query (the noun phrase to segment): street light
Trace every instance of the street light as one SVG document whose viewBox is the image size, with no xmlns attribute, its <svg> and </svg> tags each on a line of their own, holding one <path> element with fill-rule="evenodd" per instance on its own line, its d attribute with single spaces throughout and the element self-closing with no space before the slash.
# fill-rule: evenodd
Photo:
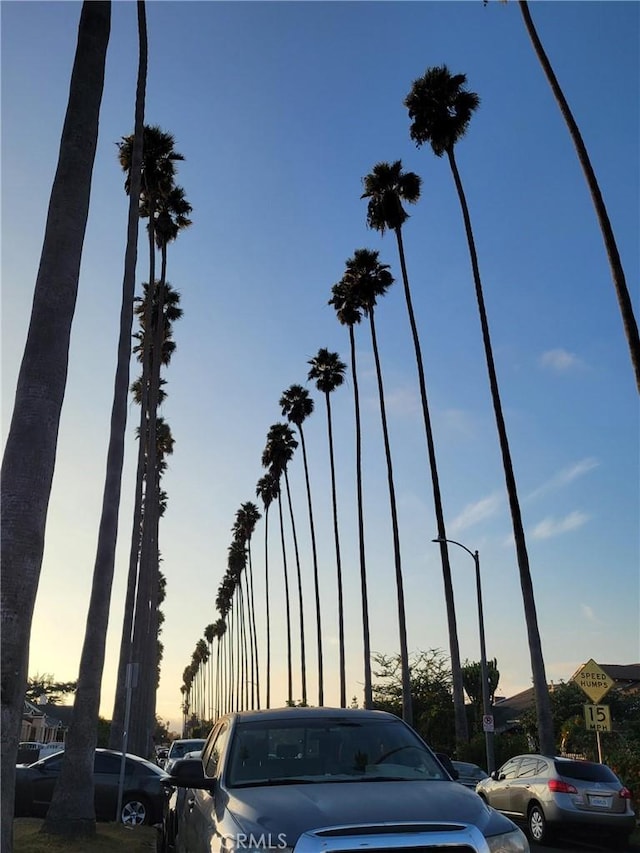
<svg viewBox="0 0 640 853">
<path fill-rule="evenodd" d="M 482 721 L 485 736 L 487 771 L 490 775 L 495 768 L 493 730 L 486 653 L 482 599 L 479 556 L 478 551 L 473 552 L 463 544 L 454 540 L 439 537 L 431 541 L 438 543 L 446 542 L 460 547 L 472 556 L 475 566 L 480 643 L 483 716 L 488 719 Z M 491 731 L 486 727 L 490 725 Z"/>
</svg>

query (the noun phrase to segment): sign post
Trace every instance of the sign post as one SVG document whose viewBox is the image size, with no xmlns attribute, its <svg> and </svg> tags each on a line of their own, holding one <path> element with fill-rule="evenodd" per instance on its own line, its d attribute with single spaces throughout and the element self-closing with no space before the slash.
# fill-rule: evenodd
<svg viewBox="0 0 640 853">
<path fill-rule="evenodd" d="M 600 738 L 600 731 L 611 731 L 611 719 L 609 706 L 598 704 L 614 685 L 614 682 L 592 658 L 582 666 L 571 679 L 581 688 L 593 704 L 584 705 L 585 723 L 585 728 L 596 732 L 596 736 L 599 762 L 602 763 L 602 754 Z"/>
</svg>

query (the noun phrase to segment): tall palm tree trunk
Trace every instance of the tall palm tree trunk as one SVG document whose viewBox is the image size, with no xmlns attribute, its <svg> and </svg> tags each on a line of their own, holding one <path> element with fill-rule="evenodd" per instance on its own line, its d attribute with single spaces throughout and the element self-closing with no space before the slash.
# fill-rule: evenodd
<svg viewBox="0 0 640 853">
<path fill-rule="evenodd" d="M 362 484 L 362 444 L 359 390 L 356 366 L 356 359 L 355 336 L 353 325 L 349 325 L 349 332 L 352 376 L 353 380 L 356 438 L 356 474 L 360 573 L 361 585 L 362 618 L 363 630 L 364 698 L 364 708 L 373 708 L 371 665 L 370 632 L 369 622 L 368 595 L 364 535 L 363 493 Z"/>
<path fill-rule="evenodd" d="M 289 482 L 287 469 L 285 468 L 284 473 L 287 495 L 288 506 L 291 523 L 292 536 L 294 547 L 294 552 L 297 574 L 300 636 L 301 672 L 301 682 L 302 704 L 306 706 L 307 702 L 306 663 L 305 631 L 304 628 L 304 607 L 301 570 L 298 545 L 296 528 Z"/>
<path fill-rule="evenodd" d="M 543 69 L 569 131 L 592 198 L 607 254 L 636 381 L 637 389 L 640 393 L 640 338 L 631 300 L 617 245 L 606 207 L 586 148 L 575 120 L 538 35 L 529 11 L 527 0 L 519 0 L 519 4 L 526 28 L 539 61 Z"/>
<path fill-rule="evenodd" d="M 492 399 L 499 439 L 512 522 L 528 637 L 537 714 L 540 750 L 544 755 L 553 755 L 555 750 L 553 722 L 543 656 L 524 530 L 508 440 L 499 392 L 474 238 L 468 208 L 453 149 L 449 148 L 447 153 L 461 205 L 470 254 Z"/>
<path fill-rule="evenodd" d="M 249 597 L 251 609 L 251 615 L 253 642 L 253 659 L 255 662 L 255 691 L 256 703 L 255 707 L 260 710 L 260 681 L 259 672 L 260 674 L 257 636 L 255 610 L 255 602 L 253 576 L 252 555 L 250 544 L 250 540 L 248 540 L 248 571 Z M 254 707 L 253 702 L 253 688 L 252 691 L 252 708 Z"/>
<path fill-rule="evenodd" d="M 323 652 L 319 577 L 315 529 L 308 464 L 304 434 L 301 424 L 297 424 L 301 440 L 307 499 L 312 550 L 316 620 L 317 663 L 318 667 L 318 704 L 321 708 L 324 704 L 323 667 Z"/>
<path fill-rule="evenodd" d="M 220 702 L 221 690 L 220 692 L 221 684 L 221 649 L 222 637 L 218 634 L 218 641 L 216 651 L 216 673 L 215 696 L 214 714 L 213 719 L 214 723 L 222 713 Z"/>
<path fill-rule="evenodd" d="M 389 497 L 391 514 L 395 572 L 397 593 L 398 620 L 401 668 L 403 720 L 411 726 L 413 719 L 409 661 L 407 643 L 406 614 L 404 596 L 398 522 L 391 453 L 388 432 L 382 375 L 375 327 L 374 312 L 372 307 L 368 310 L 376 371 L 388 480 Z"/>
<path fill-rule="evenodd" d="M 81 11 L 76 50 L 56 172 L 51 193 L 41 257 L 35 287 L 29 330 L 18 378 L 14 408 L 3 458 L 1 480 L 1 617 L 2 621 L 1 774 L 2 797 L 0 837 L 3 851 L 11 851 L 14 803 L 15 769 L 27 675 L 29 637 L 44 548 L 45 525 L 55 463 L 58 429 L 67 376 L 69 341 L 77 294 L 81 258 L 87 219 L 110 26 L 111 4 L 107 2 L 84 3 Z"/>
<path fill-rule="evenodd" d="M 136 696 L 134 719 L 137 719 L 139 735 L 136 752 L 146 758 L 150 756 L 150 707 L 155 704 L 153 696 L 155 692 L 156 676 L 152 663 L 156 656 L 157 632 L 154 637 L 154 626 L 156 622 L 158 573 L 159 484 L 158 479 L 157 420 L 163 340 L 165 332 L 164 307 L 167 256 L 165 243 L 162 248 L 161 276 L 155 287 L 149 291 L 149 300 L 156 303 L 156 322 L 146 328 L 145 338 L 152 337 L 148 395 L 147 430 L 147 481 L 143 516 L 138 593 L 142 607 L 138 614 L 144 619 L 144 629 L 139 632 L 139 644 L 136 651 L 140 665 L 141 680 Z"/>
<path fill-rule="evenodd" d="M 143 508 L 147 467 L 149 390 L 151 367 L 153 292 L 155 285 L 155 246 L 153 225 L 155 205 L 153 195 L 149 198 L 150 212 L 148 233 L 149 247 L 149 280 L 143 324 L 145 330 L 142 353 L 142 366 L 138 456 L 134 497 L 134 513 L 129 557 L 128 580 L 122 631 L 113 717 L 109 744 L 111 748 L 119 749 L 122 742 L 125 712 L 126 692 L 126 673 L 128 665 L 139 664 L 134 647 L 134 622 L 140 586 L 140 564 L 143 534 Z M 134 711 L 131 719 L 140 719 L 135 704 L 140 691 L 137 686 L 132 696 Z M 140 192 L 136 197 L 133 192 L 133 181 L 135 177 L 132 164 L 132 186 L 129 191 L 132 198 L 139 204 Z"/>
<path fill-rule="evenodd" d="M 147 63 L 146 3 L 140 0 L 137 5 L 139 41 L 139 61 L 136 97 L 132 188 L 129 205 L 118 349 L 103 500 L 90 602 L 80 663 L 78 683 L 74 701 L 73 721 L 66 739 L 65 758 L 44 825 L 44 832 L 72 835 L 86 832 L 86 822 L 77 818 L 78 814 L 87 814 L 93 803 L 93 759 L 97 736 L 97 730 L 110 603 L 114 570 L 126 429 L 136 264 L 139 220 L 138 201 L 140 192 Z"/>
<path fill-rule="evenodd" d="M 291 629 L 290 600 L 284 529 L 281 494 L 279 490 L 278 497 L 279 515 L 283 566 L 285 597 L 286 623 L 287 663 L 287 700 L 289 705 L 293 703 L 292 673 L 292 654 Z"/>
<path fill-rule="evenodd" d="M 268 522 L 269 506 L 266 504 L 265 509 L 265 606 L 266 640 L 266 693 L 265 698 L 266 702 L 265 706 L 268 710 L 271 706 L 270 701 L 271 671 L 271 653 L 270 630 L 270 608 L 268 558 Z"/>
<path fill-rule="evenodd" d="M 248 656 L 248 686 L 251 691 L 247 690 L 247 707 L 253 709 L 255 706 L 255 673 L 254 650 L 254 645 L 251 604 L 251 600 L 248 574 L 245 571 L 246 611 L 246 615 L 247 635 L 244 641 L 249 645 L 246 653 Z M 249 699 L 249 693 L 251 698 Z"/>
<path fill-rule="evenodd" d="M 434 504 L 440 548 L 448 625 L 456 740 L 458 746 L 468 742 L 468 729 L 464 698 L 464 693 L 452 580 L 438 472 L 433 433 L 430 415 L 421 347 L 412 302 L 406 265 L 401 228 L 395 228 L 403 281 L 405 298 L 413 340 L 418 374 L 423 418 L 425 429 L 432 484 Z"/>
<path fill-rule="evenodd" d="M 247 643 L 245 614 L 244 595 L 242 587 L 242 576 L 240 576 L 238 585 L 239 631 L 239 643 L 241 655 L 240 678 L 240 693 L 241 703 L 240 710 L 247 710 L 247 705 L 248 672 L 247 659 Z"/>
</svg>

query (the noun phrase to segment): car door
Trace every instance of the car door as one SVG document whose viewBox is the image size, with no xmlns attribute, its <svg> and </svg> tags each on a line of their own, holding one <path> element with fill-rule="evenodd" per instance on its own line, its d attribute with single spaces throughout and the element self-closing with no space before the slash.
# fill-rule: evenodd
<svg viewBox="0 0 640 853">
<path fill-rule="evenodd" d="M 516 778 L 521 758 L 517 757 L 506 762 L 499 770 L 497 774 L 498 778 L 491 786 L 489 793 L 489 804 L 500 811 L 508 812 L 510 808 L 510 788 L 513 781 Z"/>
<path fill-rule="evenodd" d="M 536 757 L 532 756 L 525 756 L 521 760 L 515 779 L 510 783 L 508 791 L 508 809 L 510 814 L 524 817 L 527 815 L 528 805 L 531 798 L 532 784 L 538 773 L 540 764 L 540 760 Z"/>
<path fill-rule="evenodd" d="M 32 766 L 31 791 L 31 813 L 37 817 L 44 817 L 47 811 L 52 798 L 53 790 L 58 779 L 62 766 L 63 754 L 57 754 L 48 759 L 38 762 Z"/>
<path fill-rule="evenodd" d="M 224 761 L 224 756 L 228 740 L 230 726 L 228 720 L 222 720 L 212 732 L 210 741 L 203 751 L 202 757 L 205 779 L 216 782 L 216 790 L 187 789 L 183 811 L 178 820 L 176 847 L 177 853 L 219 853 L 225 840 L 221 824 L 224 813 L 226 802 L 217 784 Z"/>
<path fill-rule="evenodd" d="M 95 801 L 96 815 L 99 819 L 112 821 L 116 820 L 119 777 L 120 773 L 121 759 L 119 755 L 97 752 L 95 757 L 94 768 Z M 126 776 L 131 774 L 130 761 L 126 760 L 125 765 L 125 791 L 127 786 Z"/>
</svg>

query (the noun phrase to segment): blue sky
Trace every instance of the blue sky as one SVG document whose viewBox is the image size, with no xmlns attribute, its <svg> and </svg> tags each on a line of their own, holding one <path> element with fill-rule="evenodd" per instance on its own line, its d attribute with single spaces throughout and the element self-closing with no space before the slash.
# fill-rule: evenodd
<svg viewBox="0 0 640 853">
<path fill-rule="evenodd" d="M 569 136 L 529 42 L 516 2 L 148 2 L 149 64 L 146 120 L 172 132 L 184 157 L 177 176 L 193 206 L 193 226 L 169 249 L 168 278 L 181 293 L 184 316 L 174 329 L 177 350 L 166 376 L 168 397 L 163 410 L 177 444 L 165 480 L 169 502 L 160 545 L 168 590 L 158 714 L 178 723 L 182 673 L 205 626 L 217 618 L 214 603 L 238 506 L 254 499 L 267 429 L 281 418 L 277 400 L 290 383 L 306 384 L 307 361 L 325 346 L 349 360 L 348 337 L 326 302 L 355 248 L 374 248 L 400 279 L 394 237 L 367 231 L 361 179 L 380 160 L 398 160 L 423 178 L 422 196 L 404 229 L 406 257 L 422 344 L 448 535 L 481 554 L 488 655 L 497 658 L 504 696 L 530 686 L 530 660 L 502 470 L 461 214 L 448 164 L 410 142 L 404 96 L 427 67 L 444 63 L 466 77 L 482 103 L 456 153 L 471 210 L 502 398 L 522 507 L 548 679 L 567 679 L 583 662 L 630 663 L 640 659 L 638 406 L 631 367 L 600 232 Z M 127 208 L 115 143 L 132 130 L 137 52 L 135 3 L 115 2 L 91 201 L 41 578 L 33 624 L 29 671 L 76 678 L 95 555 L 115 362 Z M 25 337 L 67 96 L 81 4 L 73 2 L 2 2 L 2 426 L 6 435 Z M 639 245 L 639 6 L 635 3 L 534 2 L 531 13 L 582 132 L 605 199 L 638 315 Z M 397 282 L 376 311 L 399 512 L 410 650 L 448 648 L 443 590 L 414 358 L 401 284 Z M 365 516 L 373 650 L 397 651 L 395 589 L 386 479 L 371 346 L 365 325 L 357 333 L 365 453 Z M 362 699 L 361 635 L 356 530 L 352 382 L 333 396 L 347 615 L 347 694 Z M 338 701 L 335 581 L 324 402 L 311 385 L 317 411 L 305 426 L 318 528 L 328 705 Z M 124 596 L 134 488 L 136 408 L 130 408 L 118 551 L 101 712 L 110 717 Z M 459 549 L 451 549 L 461 657 L 479 658 L 473 561 Z M 316 692 L 311 561 L 299 457 L 290 467 L 307 598 L 309 696 Z M 281 702 L 286 698 L 284 627 L 277 618 L 273 640 Z M 263 590 L 262 525 L 254 542 L 257 592 Z M 281 569 L 273 546 L 274 608 L 282 614 Z M 138 282 L 148 277 L 144 249 L 138 265 Z"/>
</svg>

